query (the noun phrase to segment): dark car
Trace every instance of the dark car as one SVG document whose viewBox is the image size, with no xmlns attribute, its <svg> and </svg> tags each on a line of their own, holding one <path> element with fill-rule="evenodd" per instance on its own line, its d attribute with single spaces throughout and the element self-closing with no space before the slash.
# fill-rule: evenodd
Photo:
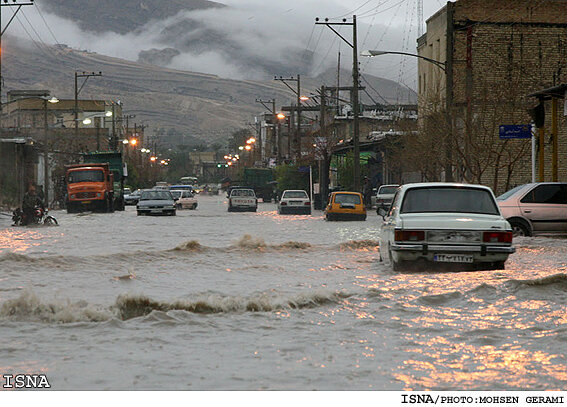
<svg viewBox="0 0 567 407">
<path fill-rule="evenodd" d="M 124 200 L 124 204 L 127 205 L 136 205 L 138 202 L 141 194 L 141 190 L 139 189 L 135 191 L 127 194 L 125 189 Z"/>
<path fill-rule="evenodd" d="M 137 207 L 137 215 L 142 215 L 159 214 L 175 216 L 176 214 L 176 208 L 174 199 L 171 193 L 165 190 L 144 190 L 141 194 Z"/>
</svg>

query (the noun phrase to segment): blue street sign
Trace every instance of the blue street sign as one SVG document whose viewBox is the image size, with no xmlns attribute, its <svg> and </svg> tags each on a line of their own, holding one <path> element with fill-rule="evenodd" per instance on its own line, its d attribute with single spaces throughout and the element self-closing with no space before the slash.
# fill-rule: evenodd
<svg viewBox="0 0 567 407">
<path fill-rule="evenodd" d="M 527 124 L 528 125 L 499 125 L 499 139 L 527 139 L 532 138 L 531 125 Z"/>
</svg>

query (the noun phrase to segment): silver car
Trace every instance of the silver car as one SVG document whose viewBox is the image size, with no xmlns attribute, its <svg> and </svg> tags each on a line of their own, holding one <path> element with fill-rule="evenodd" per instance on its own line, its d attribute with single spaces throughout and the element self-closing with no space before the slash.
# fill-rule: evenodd
<svg viewBox="0 0 567 407">
<path fill-rule="evenodd" d="M 232 190 L 229 197 L 229 201 L 228 212 L 241 211 L 251 211 L 256 212 L 258 205 L 258 200 L 253 189 L 243 189 L 239 188 Z"/>
<path fill-rule="evenodd" d="M 376 195 L 371 197 L 372 207 L 380 208 L 382 206 L 386 208 L 390 206 L 393 198 L 399 186 L 400 185 L 394 184 L 389 185 L 383 185 L 378 188 Z"/>
<path fill-rule="evenodd" d="M 540 182 L 521 185 L 497 197 L 498 204 L 503 215 L 511 225 L 515 235 L 524 236 L 531 236 L 538 233 L 567 233 L 567 183 L 551 182 Z"/>
<path fill-rule="evenodd" d="M 174 198 L 170 192 L 165 190 L 143 190 L 137 205 L 137 215 L 150 215 L 159 214 L 175 216 L 176 214 L 176 210 Z"/>
</svg>

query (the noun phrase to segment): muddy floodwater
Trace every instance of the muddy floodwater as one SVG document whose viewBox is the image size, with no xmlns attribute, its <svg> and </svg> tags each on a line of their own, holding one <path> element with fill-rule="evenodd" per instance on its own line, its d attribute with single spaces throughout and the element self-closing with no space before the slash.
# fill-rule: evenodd
<svg viewBox="0 0 567 407">
<path fill-rule="evenodd" d="M 0 218 L 0 374 L 46 374 L 52 389 L 180 390 L 567 390 L 567 239 L 541 237 L 515 239 L 517 252 L 510 257 L 505 270 L 448 272 L 429 270 L 398 273 L 379 261 L 378 232 L 381 218 L 371 211 L 366 222 L 325 222 L 319 210 L 311 216 L 278 216 L 275 204 L 260 203 L 258 213 L 227 213 L 225 196 L 199 197 L 199 209 L 179 211 L 177 217 L 137 217 L 134 206 L 113 214 L 70 214 L 53 210 L 60 227 L 12 228 L 8 216 Z"/>
</svg>

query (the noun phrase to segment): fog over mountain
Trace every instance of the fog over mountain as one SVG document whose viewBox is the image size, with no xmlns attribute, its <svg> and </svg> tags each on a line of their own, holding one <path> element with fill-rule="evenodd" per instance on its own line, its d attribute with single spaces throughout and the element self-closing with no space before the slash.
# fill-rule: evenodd
<svg viewBox="0 0 567 407">
<path fill-rule="evenodd" d="M 352 50 L 347 46 L 327 27 L 314 25 L 314 16 L 339 16 L 348 10 L 327 0 L 328 8 L 321 8 L 322 1 L 305 2 L 298 0 L 290 0 L 283 6 L 260 0 L 225 0 L 225 4 L 201 0 L 173 0 L 154 2 L 143 0 L 38 0 L 35 6 L 24 8 L 10 26 L 3 42 L 3 66 L 4 92 L 13 89 L 49 89 L 60 98 L 72 98 L 73 71 L 103 71 L 103 77 L 91 80 L 81 93 L 82 97 L 121 99 L 129 112 L 137 114 L 157 127 L 174 128 L 209 139 L 241 126 L 265 109 L 254 100 L 276 98 L 278 106 L 291 104 L 295 97 L 282 83 L 273 80 L 273 76 L 302 76 L 302 87 L 307 95 L 323 84 L 330 86 L 337 84 L 337 51 L 341 51 L 341 86 L 351 86 Z M 371 97 L 362 91 L 361 96 L 364 103 L 414 103 L 416 94 L 403 83 L 399 63 L 392 66 L 391 61 L 376 58 L 371 61 L 361 59 L 361 68 L 365 75 L 363 83 Z M 367 24 L 359 29 L 360 47 L 374 48 L 389 37 L 375 38 Z M 9 7 L 2 10 L 5 25 L 11 15 Z M 344 27 L 339 31 L 347 37 L 352 33 Z M 392 20 L 391 27 L 394 39 L 397 28 Z M 396 48 L 395 42 L 387 42 L 392 49 Z"/>
<path fill-rule="evenodd" d="M 352 50 L 326 27 L 314 25 L 316 16 L 331 17 L 348 16 L 349 9 L 331 0 L 319 1 L 290 0 L 284 3 L 268 2 L 264 0 L 225 0 L 224 4 L 203 0 L 171 0 L 158 2 L 145 0 L 41 0 L 36 5 L 42 12 L 41 16 L 36 10 L 26 10 L 26 17 L 35 27 L 45 42 L 67 44 L 72 47 L 111 56 L 183 70 L 215 74 L 223 77 L 237 79 L 268 79 L 276 75 L 306 75 L 315 76 L 337 65 L 337 50 L 342 52 L 343 68 L 350 65 Z M 359 46 L 370 48 L 381 45 L 391 49 L 401 49 L 409 34 L 394 20 L 388 21 L 375 17 L 359 22 Z M 363 70 L 380 77 L 383 72 L 386 79 L 397 80 L 404 74 L 394 69 L 383 59 L 376 59 L 371 64 L 361 60 Z M 25 37 L 25 30 L 17 23 L 9 29 L 14 34 Z M 339 32 L 351 39 L 350 27 L 339 27 Z M 42 16 L 50 27 L 48 32 Z"/>
</svg>

